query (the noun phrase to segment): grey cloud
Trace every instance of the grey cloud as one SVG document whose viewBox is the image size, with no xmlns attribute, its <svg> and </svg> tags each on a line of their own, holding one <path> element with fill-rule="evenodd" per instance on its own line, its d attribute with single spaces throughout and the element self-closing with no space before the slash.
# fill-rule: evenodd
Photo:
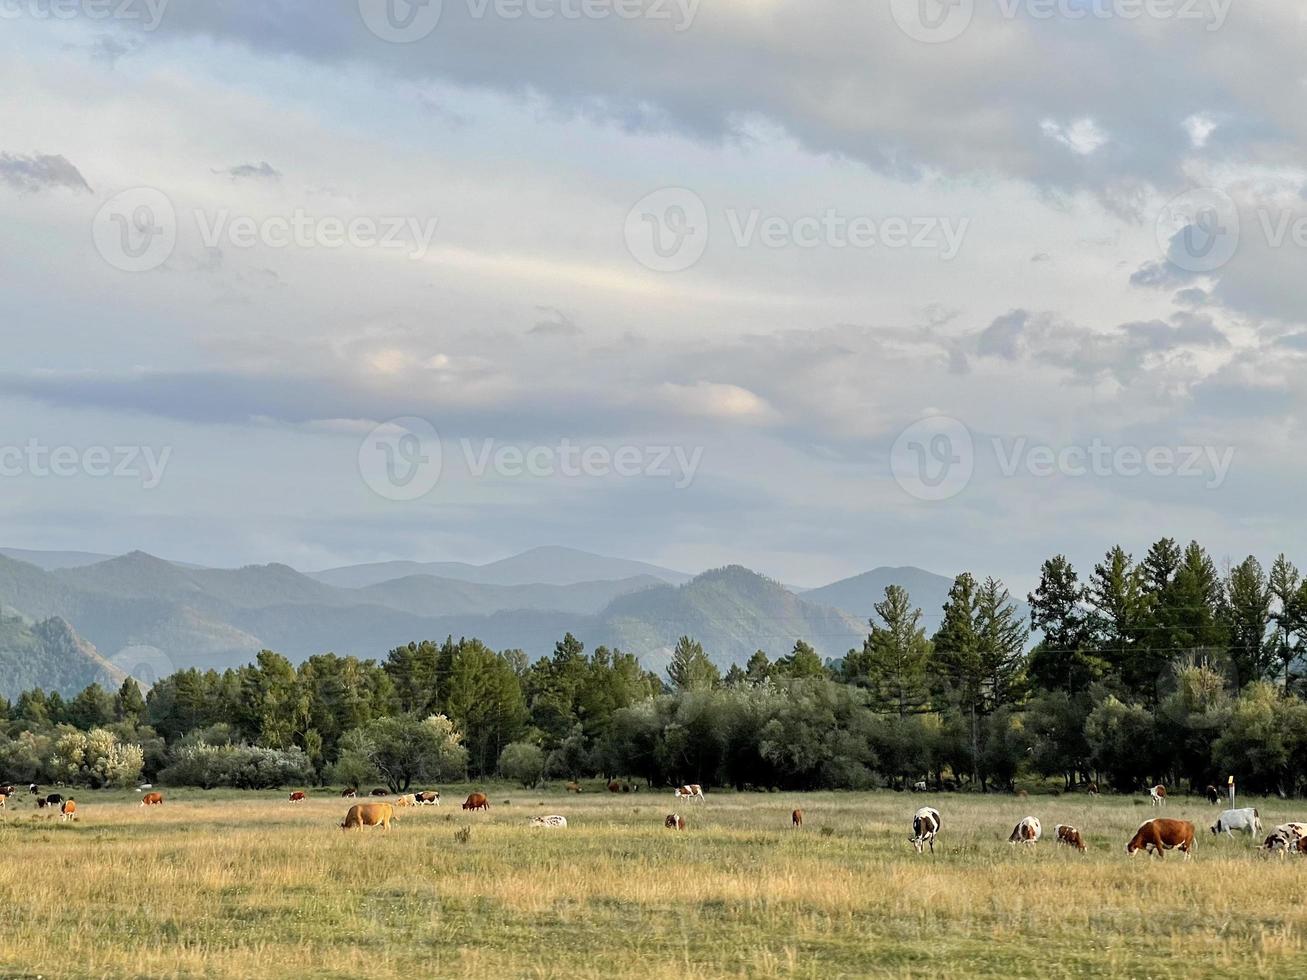
<svg viewBox="0 0 1307 980">
<path fill-rule="evenodd" d="M 77 168 L 63 156 L 42 154 L 22 155 L 0 152 L 0 180 L 22 191 L 33 192 L 60 187 L 76 191 L 92 192 L 91 188 Z"/>
<path fill-rule="evenodd" d="M 545 337 L 573 337 L 580 336 L 583 332 L 564 311 L 551 307 L 537 307 L 538 311 L 545 316 L 526 332 L 530 335 Z"/>
<path fill-rule="evenodd" d="M 236 165 L 219 172 L 229 176 L 234 180 L 243 179 L 277 179 L 283 175 L 266 161 L 262 161 L 256 164 L 249 163 Z"/>
</svg>

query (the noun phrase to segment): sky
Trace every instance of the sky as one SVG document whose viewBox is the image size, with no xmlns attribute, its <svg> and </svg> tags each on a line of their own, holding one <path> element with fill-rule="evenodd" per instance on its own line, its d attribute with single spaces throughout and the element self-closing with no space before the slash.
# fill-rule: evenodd
<svg viewBox="0 0 1307 980">
<path fill-rule="evenodd" d="M 1056 552 L 1087 568 L 1117 542 L 1139 555 L 1160 535 L 1201 540 L 1219 561 L 1307 555 L 1301 492 L 1307 293 L 1307 114 L 1302 113 L 1307 22 L 1296 4 L 1263 0 L 235 0 L 0 0 L 0 543 L 13 547 L 150 553 L 221 567 L 278 560 L 306 570 L 383 559 L 487 561 L 556 543 L 693 571 L 735 562 L 807 587 L 885 564 L 999 575 L 1024 590 Z"/>
</svg>

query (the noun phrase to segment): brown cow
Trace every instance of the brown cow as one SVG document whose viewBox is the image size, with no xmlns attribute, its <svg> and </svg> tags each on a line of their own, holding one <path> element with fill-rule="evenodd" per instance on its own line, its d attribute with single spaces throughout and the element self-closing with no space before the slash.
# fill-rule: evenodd
<svg viewBox="0 0 1307 980">
<path fill-rule="evenodd" d="M 17 790 L 17 787 L 13 785 L 0 786 L 0 794 L 6 797 L 10 797 L 14 796 Z"/>
<path fill-rule="evenodd" d="M 1042 835 L 1042 826 L 1038 818 L 1031 816 L 1026 816 L 1016 825 L 1009 838 L 1009 844 L 1021 843 L 1031 845 L 1037 844 Z"/>
<path fill-rule="evenodd" d="M 620 793 L 623 789 L 623 783 L 617 780 L 613 780 L 609 782 L 607 787 L 610 792 L 615 793 Z"/>
<path fill-rule="evenodd" d="M 665 828 L 683 831 L 687 829 L 687 824 L 684 818 L 678 814 L 674 813 L 667 815 L 664 824 Z"/>
<path fill-rule="evenodd" d="M 1095 797 L 1099 795 L 1099 790 L 1097 782 L 1090 782 L 1087 787 L 1087 793 L 1091 796 Z"/>
<path fill-rule="evenodd" d="M 571 792 L 579 794 L 582 792 L 582 787 L 576 782 L 568 782 L 565 788 L 567 792 Z"/>
<path fill-rule="evenodd" d="M 1142 824 L 1126 846 L 1126 854 L 1132 855 L 1141 849 L 1156 854 L 1161 860 L 1164 850 L 1178 848 L 1183 852 L 1187 861 L 1191 856 L 1195 846 L 1194 825 L 1188 821 L 1165 818 L 1154 818 Z"/>
<path fill-rule="evenodd" d="M 797 809 L 797 808 L 792 811 L 791 820 L 793 829 L 800 829 L 803 824 L 804 815 L 802 809 Z"/>
<path fill-rule="evenodd" d="M 10 794 L 0 794 L 0 809 L 5 809 L 9 795 Z"/>
<path fill-rule="evenodd" d="M 1151 806 L 1164 806 L 1166 802 L 1167 794 L 1165 787 L 1160 784 L 1149 789 L 1150 799 Z"/>
<path fill-rule="evenodd" d="M 157 792 L 152 792 L 142 796 L 142 806 L 150 806 L 161 805 L 165 802 L 162 794 Z"/>
<path fill-rule="evenodd" d="M 370 794 L 373 797 L 383 797 L 389 795 L 388 791 L 386 789 L 378 788 L 374 788 Z"/>
<path fill-rule="evenodd" d="M 301 791 L 294 791 L 289 794 L 289 802 L 293 803 L 304 802 L 307 797 L 305 792 Z"/>
<path fill-rule="evenodd" d="M 1079 830 L 1069 825 L 1057 824 L 1055 828 L 1056 839 L 1057 843 L 1072 847 L 1082 853 L 1086 851 L 1087 847 Z"/>
<path fill-rule="evenodd" d="M 77 806 L 74 799 L 69 798 L 62 803 L 61 808 L 62 820 L 67 821 L 75 819 L 75 815 L 77 811 Z"/>
<path fill-rule="evenodd" d="M 371 803 L 369 804 L 356 804 L 350 807 L 344 821 L 340 826 L 344 830 L 380 826 L 389 833 L 394 816 L 394 809 L 390 803 Z"/>
<path fill-rule="evenodd" d="M 462 809 L 471 811 L 482 810 L 488 811 L 491 807 L 487 798 L 483 793 L 476 792 L 469 795 L 462 805 Z"/>
<path fill-rule="evenodd" d="M 348 798 L 352 799 L 357 797 L 358 792 L 357 788 L 347 788 L 342 791 L 341 796 L 343 798 Z"/>
</svg>

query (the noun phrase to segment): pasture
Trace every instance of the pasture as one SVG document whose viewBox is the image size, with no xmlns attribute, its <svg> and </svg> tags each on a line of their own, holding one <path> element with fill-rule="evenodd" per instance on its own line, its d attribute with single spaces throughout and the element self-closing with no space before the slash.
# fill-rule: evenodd
<svg viewBox="0 0 1307 980">
<path fill-rule="evenodd" d="M 163 807 L 142 809 L 134 794 L 78 792 L 79 820 L 64 825 L 20 798 L 18 810 L 0 811 L 0 976 L 266 976 L 601 977 L 1076 976 L 1191 977 L 1307 975 L 1307 859 L 1263 859 L 1248 838 L 1214 840 L 1206 829 L 1220 809 L 1196 798 L 1173 797 L 1164 815 L 1193 820 L 1201 832 L 1195 860 L 1126 858 L 1123 844 L 1141 821 L 1158 813 L 1141 797 L 1031 797 L 877 793 L 741 794 L 709 791 L 706 804 L 674 803 L 670 790 L 617 796 L 588 786 L 585 794 L 491 786 L 489 814 L 460 811 L 464 788 L 443 786 L 444 806 L 398 811 L 395 831 L 338 829 L 349 803 L 323 790 L 292 806 L 285 795 L 174 790 Z M 934 857 L 916 855 L 908 841 L 913 810 L 926 803 L 941 809 L 943 825 Z M 1242 799 L 1260 808 L 1265 826 L 1307 816 L 1307 803 Z M 1032 849 L 1006 843 L 1015 822 L 1029 812 L 1042 820 L 1046 839 Z M 1054 846 L 1052 827 L 1062 821 L 1085 832 L 1087 855 Z M 565 814 L 566 830 L 531 829 L 530 816 Z M 684 833 L 663 829 L 663 818 L 675 809 L 690 822 Z M 795 806 L 806 813 L 801 831 L 788 826 Z"/>
</svg>

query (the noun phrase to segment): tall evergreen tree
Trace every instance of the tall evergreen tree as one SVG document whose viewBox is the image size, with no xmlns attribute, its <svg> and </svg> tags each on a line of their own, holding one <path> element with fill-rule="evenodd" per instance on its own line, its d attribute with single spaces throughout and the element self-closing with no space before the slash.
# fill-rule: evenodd
<svg viewBox="0 0 1307 980">
<path fill-rule="evenodd" d="M 1271 666 L 1275 650 L 1273 639 L 1268 641 L 1273 594 L 1259 562 L 1250 556 L 1230 570 L 1226 584 L 1226 603 L 1229 621 L 1229 651 L 1236 689 L 1264 677 Z"/>
<path fill-rule="evenodd" d="M 1106 666 L 1093 650 L 1094 637 L 1090 612 L 1086 606 L 1086 588 L 1080 584 L 1075 570 L 1065 556 L 1059 555 L 1043 562 L 1039 587 L 1028 596 L 1032 627 L 1044 635 L 1030 655 L 1029 670 L 1031 680 L 1043 690 L 1082 691 L 1091 683 L 1102 678 Z"/>
<path fill-rule="evenodd" d="M 1268 584 L 1274 600 L 1275 608 L 1273 615 L 1274 631 L 1273 655 L 1282 674 L 1285 694 L 1289 692 L 1292 665 L 1299 655 L 1303 635 L 1307 630 L 1307 590 L 1296 566 L 1282 552 L 1273 563 Z"/>
<path fill-rule="evenodd" d="M 667 668 L 667 674 L 675 690 L 685 691 L 711 689 L 720 683 L 720 674 L 717 668 L 707 656 L 699 643 L 686 636 L 682 636 L 673 651 L 671 661 Z"/>
<path fill-rule="evenodd" d="M 927 701 L 926 672 L 932 646 L 921 626 L 922 610 L 913 607 L 907 590 L 897 585 L 886 586 L 883 600 L 875 604 L 875 612 L 884 625 L 879 625 L 874 619 L 870 621 L 870 632 L 860 656 L 854 660 L 863 673 L 875 703 L 884 709 L 896 711 L 900 718 L 921 710 Z"/>
</svg>

